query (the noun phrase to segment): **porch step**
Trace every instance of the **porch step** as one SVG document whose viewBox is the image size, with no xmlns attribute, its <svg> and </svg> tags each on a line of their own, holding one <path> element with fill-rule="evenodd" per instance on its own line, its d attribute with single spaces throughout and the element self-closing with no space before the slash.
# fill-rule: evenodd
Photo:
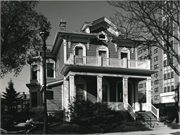
<svg viewBox="0 0 180 135">
<path fill-rule="evenodd" d="M 154 128 L 157 124 L 158 126 L 157 121 L 157 120 L 155 116 L 149 111 L 145 112 L 135 112 L 136 120 L 141 122 L 147 126 L 147 127 Z"/>
</svg>

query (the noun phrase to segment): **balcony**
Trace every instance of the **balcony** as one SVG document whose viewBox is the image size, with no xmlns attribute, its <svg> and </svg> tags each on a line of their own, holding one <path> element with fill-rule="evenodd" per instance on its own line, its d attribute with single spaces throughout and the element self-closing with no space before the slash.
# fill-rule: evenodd
<svg viewBox="0 0 180 135">
<path fill-rule="evenodd" d="M 150 61 L 148 60 L 141 61 L 133 60 L 127 60 L 126 58 L 122 59 L 114 58 L 104 58 L 97 56 L 98 57 L 92 56 L 81 56 L 81 57 L 73 55 L 72 53 L 65 64 L 82 65 L 90 66 L 107 67 L 127 68 L 138 69 L 150 69 Z"/>
</svg>

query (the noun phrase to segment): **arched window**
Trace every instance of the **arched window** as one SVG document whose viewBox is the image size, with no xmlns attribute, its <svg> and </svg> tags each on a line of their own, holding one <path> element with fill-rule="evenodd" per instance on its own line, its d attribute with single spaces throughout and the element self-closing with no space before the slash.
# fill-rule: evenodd
<svg viewBox="0 0 180 135">
<path fill-rule="evenodd" d="M 127 58 L 129 61 L 130 59 L 130 52 L 128 48 L 124 47 L 124 48 L 119 49 L 119 57 L 120 59 Z"/>
<path fill-rule="evenodd" d="M 84 45 L 80 43 L 78 44 L 76 44 L 73 49 L 73 53 L 75 56 L 75 61 L 77 64 L 81 64 L 86 63 L 85 59 L 86 61 L 85 57 L 84 59 L 82 58 L 86 56 L 86 49 L 85 45 Z"/>
<path fill-rule="evenodd" d="M 109 49 L 105 46 L 99 46 L 101 47 L 97 48 L 96 52 L 96 56 L 100 56 L 102 59 L 103 66 L 104 66 L 108 65 L 109 51 Z"/>
</svg>

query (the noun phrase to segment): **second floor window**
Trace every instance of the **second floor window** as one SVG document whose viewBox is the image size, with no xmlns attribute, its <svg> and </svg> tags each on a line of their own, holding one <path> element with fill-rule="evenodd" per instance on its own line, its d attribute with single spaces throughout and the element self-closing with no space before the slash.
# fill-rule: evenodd
<svg viewBox="0 0 180 135">
<path fill-rule="evenodd" d="M 37 105 L 37 92 L 32 92 L 31 95 L 31 107 L 36 107 Z"/>
<path fill-rule="evenodd" d="M 47 77 L 54 77 L 54 63 L 47 63 Z"/>
<path fill-rule="evenodd" d="M 37 79 L 37 65 L 33 65 L 32 68 L 32 79 Z"/>
</svg>

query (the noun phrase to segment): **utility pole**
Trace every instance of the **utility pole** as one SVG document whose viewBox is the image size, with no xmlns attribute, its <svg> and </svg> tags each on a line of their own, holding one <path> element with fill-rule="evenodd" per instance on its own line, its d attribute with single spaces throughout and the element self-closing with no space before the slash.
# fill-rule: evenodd
<svg viewBox="0 0 180 135">
<path fill-rule="evenodd" d="M 44 93 L 44 129 L 43 127 L 44 134 L 47 134 L 48 133 L 48 129 L 47 114 L 47 109 L 46 94 L 46 40 L 49 35 L 49 32 L 48 32 L 43 28 L 41 32 L 40 31 L 40 35 L 43 41 L 43 79 L 44 91 L 43 89 Z"/>
</svg>

